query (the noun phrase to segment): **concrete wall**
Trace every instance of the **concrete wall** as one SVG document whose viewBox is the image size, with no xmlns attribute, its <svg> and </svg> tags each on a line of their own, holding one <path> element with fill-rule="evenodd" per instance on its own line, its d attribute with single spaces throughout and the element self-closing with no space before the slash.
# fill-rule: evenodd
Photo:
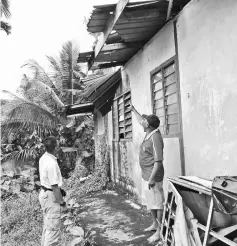
<svg viewBox="0 0 237 246">
<path fill-rule="evenodd" d="M 217 175 L 237 175 L 237 170 L 236 166 L 237 160 L 237 82 L 237 0 L 194 0 L 182 11 L 177 22 L 178 44 L 180 72 L 181 94 L 182 104 L 186 175 L 194 175 L 206 178 L 212 178 Z"/>
<path fill-rule="evenodd" d="M 131 90 L 132 103 L 140 113 L 148 114 L 152 114 L 151 92 L 150 83 L 150 72 L 175 55 L 174 37 L 173 30 L 173 24 L 171 23 L 167 25 L 146 44 L 143 49 L 138 52 L 124 67 L 122 71 L 122 77 L 129 81 Z M 129 174 L 135 185 L 135 191 L 140 195 L 141 183 L 141 172 L 139 164 L 139 147 L 144 138 L 145 134 L 142 127 L 138 123 L 134 115 L 132 119 L 133 125 L 133 139 L 126 144 L 127 152 L 127 164 L 130 170 Z M 179 143 L 179 138 L 164 138 L 164 164 L 166 175 L 170 176 L 182 174 L 181 173 Z M 113 124 L 109 124 L 109 128 L 111 128 Z"/>
</svg>

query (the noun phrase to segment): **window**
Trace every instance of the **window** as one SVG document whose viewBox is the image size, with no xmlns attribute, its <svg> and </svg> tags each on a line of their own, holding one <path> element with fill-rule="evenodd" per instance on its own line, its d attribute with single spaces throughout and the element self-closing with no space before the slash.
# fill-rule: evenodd
<svg viewBox="0 0 237 246">
<path fill-rule="evenodd" d="M 128 92 L 126 92 L 122 95 L 116 98 L 113 103 L 113 111 L 112 109 L 113 117 L 113 138 L 114 140 L 127 139 L 131 139 L 132 137 L 132 113 L 130 109 L 129 108 L 131 101 L 131 94 L 129 90 Z"/>
<path fill-rule="evenodd" d="M 152 83 L 153 105 L 153 113 L 159 117 L 160 121 L 160 130 L 163 135 L 170 135 L 179 133 L 179 115 L 178 104 L 177 85 L 177 81 L 175 69 L 175 63 L 173 59 L 168 65 L 162 66 L 155 71 L 152 75 L 152 80 L 151 78 Z"/>
</svg>

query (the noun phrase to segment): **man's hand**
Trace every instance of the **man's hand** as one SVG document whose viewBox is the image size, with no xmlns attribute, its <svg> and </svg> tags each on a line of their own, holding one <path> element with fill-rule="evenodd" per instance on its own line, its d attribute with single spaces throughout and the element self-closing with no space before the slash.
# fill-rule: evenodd
<svg viewBox="0 0 237 246">
<path fill-rule="evenodd" d="M 150 181 L 149 179 L 148 184 L 148 186 L 149 190 L 153 188 L 155 186 L 155 182 L 154 181 Z"/>
<path fill-rule="evenodd" d="M 68 211 L 68 209 L 67 204 L 64 205 L 66 206 L 61 206 L 63 214 L 64 213 Z"/>
<path fill-rule="evenodd" d="M 129 110 L 134 111 L 135 108 L 134 107 L 131 103 L 129 106 Z"/>
</svg>

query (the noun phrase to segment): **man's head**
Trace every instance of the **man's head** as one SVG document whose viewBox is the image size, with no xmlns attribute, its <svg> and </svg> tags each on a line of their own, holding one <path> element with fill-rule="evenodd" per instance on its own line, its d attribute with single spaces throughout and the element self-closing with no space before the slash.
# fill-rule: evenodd
<svg viewBox="0 0 237 246">
<path fill-rule="evenodd" d="M 143 114 L 142 116 L 144 119 L 143 128 L 144 126 L 144 131 L 150 131 L 154 130 L 158 128 L 160 124 L 160 122 L 159 118 L 155 115 L 151 114 L 153 115 L 147 115 Z"/>
<path fill-rule="evenodd" d="M 57 140 L 54 136 L 50 136 L 46 138 L 43 143 L 44 143 L 45 148 L 47 152 L 52 153 L 54 152 L 57 146 Z"/>
</svg>

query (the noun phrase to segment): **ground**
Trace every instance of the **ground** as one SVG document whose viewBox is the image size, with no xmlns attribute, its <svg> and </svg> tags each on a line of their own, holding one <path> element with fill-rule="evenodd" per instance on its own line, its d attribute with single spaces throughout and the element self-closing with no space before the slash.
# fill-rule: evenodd
<svg viewBox="0 0 237 246">
<path fill-rule="evenodd" d="M 104 246 L 121 246 L 130 245 L 143 246 L 150 245 L 146 239 L 153 234 L 148 232 L 148 233 L 143 230 L 151 224 L 149 213 L 143 208 L 127 198 L 125 195 L 120 192 L 112 190 L 107 191 L 100 192 L 89 196 L 89 195 L 85 197 L 80 200 L 80 205 L 82 205 L 82 210 L 78 216 L 85 225 L 87 229 L 91 229 L 96 232 L 95 240 L 99 245 Z"/>
</svg>

